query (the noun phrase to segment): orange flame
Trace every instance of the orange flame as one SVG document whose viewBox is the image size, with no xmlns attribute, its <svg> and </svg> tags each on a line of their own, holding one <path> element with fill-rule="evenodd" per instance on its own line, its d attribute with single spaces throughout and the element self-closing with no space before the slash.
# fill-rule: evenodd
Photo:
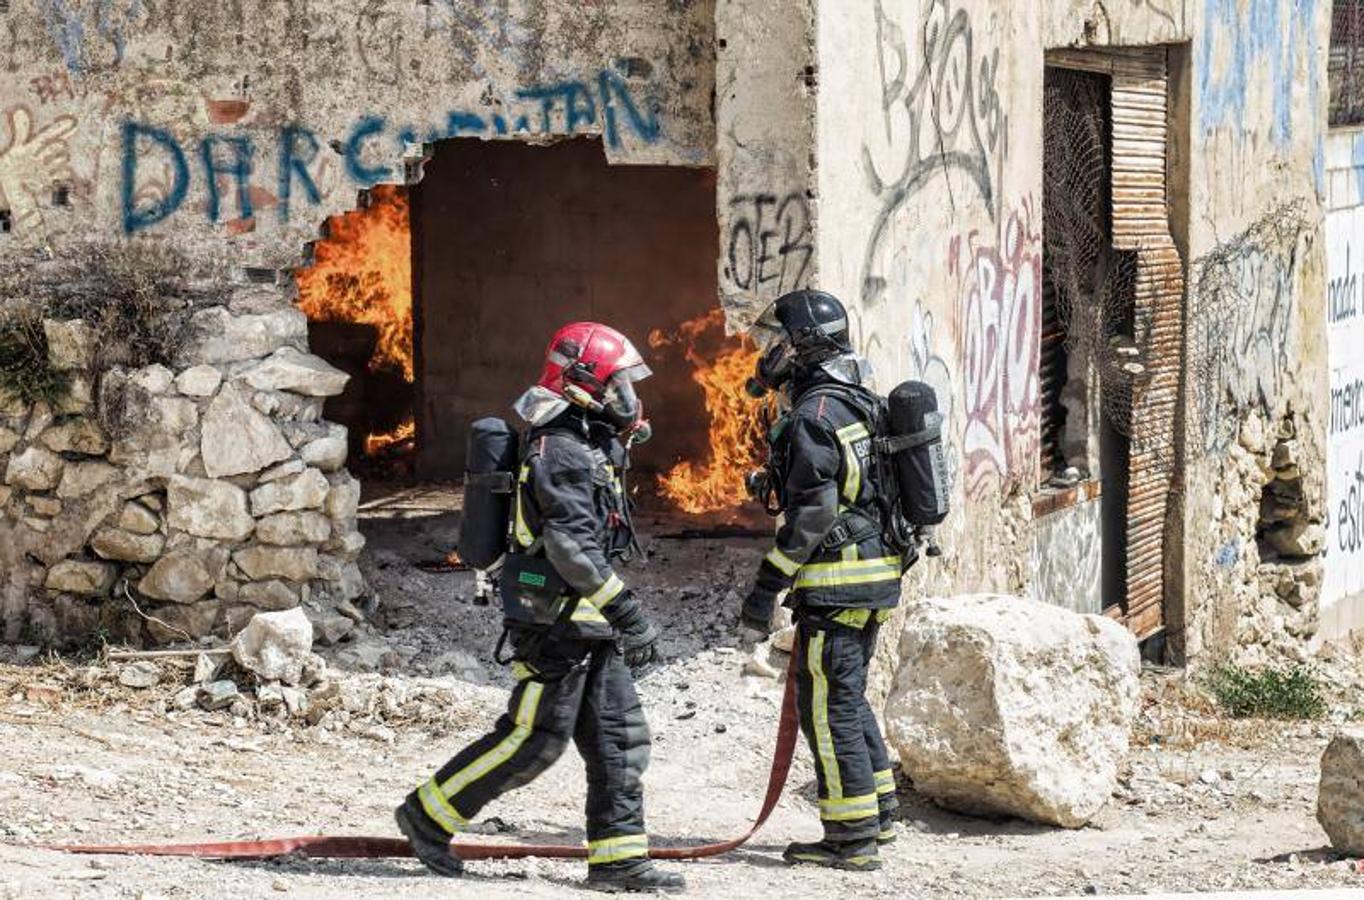
<svg viewBox="0 0 1364 900">
<path fill-rule="evenodd" d="M 760 416 L 761 405 L 746 394 L 745 385 L 761 353 L 746 336 L 736 341 L 723 338 L 725 317 L 719 308 L 683 324 L 671 335 L 656 330 L 648 337 L 651 348 L 680 343 L 693 370 L 692 379 L 702 388 L 709 421 L 708 439 L 709 451 L 705 465 L 684 460 L 658 479 L 661 492 L 685 512 L 696 514 L 730 509 L 745 501 L 744 478 L 763 458 L 764 444 Z M 697 350 L 697 342 L 704 337 L 719 337 L 722 347 L 710 362 Z"/>
<path fill-rule="evenodd" d="M 411 442 L 415 442 L 415 421 L 410 417 L 402 422 L 397 428 L 389 432 L 368 435 L 364 442 L 364 452 L 367 457 L 376 458 L 393 448 Z"/>
<path fill-rule="evenodd" d="M 372 371 L 386 367 L 400 368 L 407 382 L 413 380 L 413 345 L 410 211 L 405 186 L 379 185 L 370 190 L 370 205 L 328 219 L 327 237 L 314 244 L 314 265 L 297 273 L 300 307 L 311 320 L 318 321 L 366 323 L 378 328 L 378 343 L 369 364 Z"/>
</svg>

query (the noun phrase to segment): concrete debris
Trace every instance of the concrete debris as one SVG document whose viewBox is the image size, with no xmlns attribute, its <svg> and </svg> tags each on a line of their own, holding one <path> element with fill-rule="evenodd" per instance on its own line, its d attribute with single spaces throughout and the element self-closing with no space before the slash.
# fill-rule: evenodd
<svg viewBox="0 0 1364 900">
<path fill-rule="evenodd" d="M 118 671 L 118 680 L 121 685 L 136 689 L 146 689 L 154 686 L 159 682 L 161 675 L 159 667 L 153 662 L 146 660 L 140 660 L 121 667 Z"/>
<path fill-rule="evenodd" d="M 311 650 L 313 638 L 313 626 L 300 608 L 287 611 L 257 614 L 231 643 L 233 657 L 241 667 L 251 672 L 263 681 L 281 681 L 290 685 L 297 685 L 303 678 L 304 667 Z"/>
<path fill-rule="evenodd" d="M 1054 605 L 1008 596 L 961 596 L 923 600 L 911 609 L 899 642 L 899 669 L 887 708 L 887 733 L 917 790 L 948 808 L 972 814 L 1006 814 L 1074 829 L 1090 821 L 1112 794 L 1126 751 L 1139 693 L 1140 660 L 1135 639 L 1121 625 L 1103 617 L 1078 615 Z"/>
<path fill-rule="evenodd" d="M 1364 857 L 1364 729 L 1353 727 L 1340 732 L 1328 746 L 1321 760 L 1321 773 L 1317 805 L 1317 820 L 1329 837 L 1332 845 L 1338 852 L 1355 857 Z"/>
<path fill-rule="evenodd" d="M 230 707 L 239 699 L 240 695 L 237 685 L 232 680 L 218 680 L 199 686 L 197 690 L 197 702 L 200 707 L 209 711 L 215 711 Z"/>
<path fill-rule="evenodd" d="M 214 680 L 223 667 L 225 660 L 221 654 L 199 653 L 196 658 L 193 679 L 194 684 L 200 685 Z"/>
</svg>

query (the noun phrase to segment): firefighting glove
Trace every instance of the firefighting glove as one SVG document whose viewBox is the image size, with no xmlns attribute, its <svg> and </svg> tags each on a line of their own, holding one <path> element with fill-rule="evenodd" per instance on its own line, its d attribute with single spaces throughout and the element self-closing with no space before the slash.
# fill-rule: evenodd
<svg viewBox="0 0 1364 900">
<path fill-rule="evenodd" d="M 631 592 L 627 590 L 620 594 L 606 606 L 603 612 L 608 620 L 621 634 L 620 643 L 626 665 L 633 669 L 647 665 L 657 658 L 657 644 L 660 634 L 644 614 Z"/>
<path fill-rule="evenodd" d="M 792 578 L 784 573 L 769 559 L 765 558 L 761 565 L 753 588 L 744 601 L 741 611 L 741 621 L 743 626 L 758 632 L 763 636 L 770 634 L 772 617 L 779 594 L 791 586 Z"/>
</svg>

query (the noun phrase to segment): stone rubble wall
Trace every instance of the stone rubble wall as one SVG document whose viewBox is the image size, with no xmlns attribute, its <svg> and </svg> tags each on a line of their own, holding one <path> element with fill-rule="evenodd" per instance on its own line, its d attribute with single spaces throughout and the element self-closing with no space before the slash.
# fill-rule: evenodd
<svg viewBox="0 0 1364 900">
<path fill-rule="evenodd" d="M 307 352 L 307 321 L 277 287 L 236 288 L 226 303 L 193 312 L 194 338 L 174 365 L 89 373 L 98 336 L 84 321 L 44 321 L 52 365 L 72 373 L 72 387 L 59 403 L 25 405 L 13 398 L 0 398 L 0 616 L 6 640 L 79 638 L 103 628 L 121 637 L 159 643 L 235 633 L 257 612 L 304 607 L 322 643 L 336 642 L 363 618 L 355 603 L 367 590 L 356 561 L 365 541 L 355 525 L 360 485 L 346 470 L 346 430 L 321 418 L 324 399 L 341 392 L 349 376 Z"/>
</svg>

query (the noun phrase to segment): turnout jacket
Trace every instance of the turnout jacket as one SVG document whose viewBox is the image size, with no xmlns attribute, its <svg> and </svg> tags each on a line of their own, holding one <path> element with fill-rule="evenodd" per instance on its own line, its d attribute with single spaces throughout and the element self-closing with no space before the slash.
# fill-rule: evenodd
<svg viewBox="0 0 1364 900">
<path fill-rule="evenodd" d="M 794 607 L 823 607 L 881 609 L 897 606 L 900 592 L 901 558 L 885 539 L 881 511 L 876 502 L 879 490 L 873 443 L 879 398 L 864 388 L 834 383 L 812 385 L 799 392 L 790 412 L 775 424 L 769 436 L 771 473 L 785 519 L 777 534 L 775 545 L 762 562 L 757 583 L 758 591 L 774 598 L 781 590 L 790 589 L 787 604 Z"/>
<path fill-rule="evenodd" d="M 611 562 L 626 555 L 633 542 L 628 505 L 621 477 L 627 453 L 616 438 L 599 427 L 590 426 L 580 414 L 571 410 L 529 432 L 518 475 L 512 527 L 514 544 L 518 552 L 546 558 L 570 590 L 557 632 L 564 637 L 590 639 L 615 637 L 611 624 L 636 606 Z"/>
</svg>

